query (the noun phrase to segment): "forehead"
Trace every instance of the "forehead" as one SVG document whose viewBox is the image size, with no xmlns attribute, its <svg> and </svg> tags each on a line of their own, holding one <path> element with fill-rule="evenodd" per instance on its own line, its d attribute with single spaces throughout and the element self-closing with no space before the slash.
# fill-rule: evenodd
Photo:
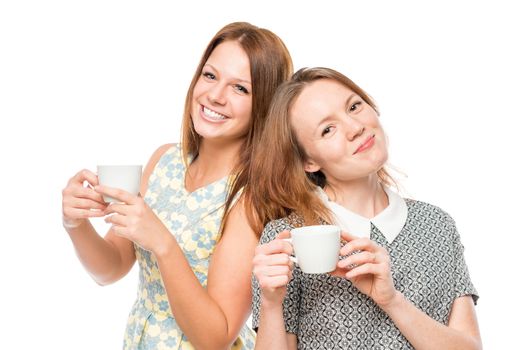
<svg viewBox="0 0 524 350">
<path fill-rule="evenodd" d="M 220 74 L 231 77 L 250 81 L 250 63 L 249 58 L 240 44 L 236 41 L 229 40 L 221 43 L 215 48 L 205 63 L 219 71 Z"/>
<path fill-rule="evenodd" d="M 341 109 L 345 109 L 346 102 L 353 92 L 352 90 L 338 82 L 330 79 L 321 79 L 307 85 L 297 98 L 291 109 L 291 114 L 293 123 L 313 122 L 322 119 L 335 113 Z"/>
</svg>

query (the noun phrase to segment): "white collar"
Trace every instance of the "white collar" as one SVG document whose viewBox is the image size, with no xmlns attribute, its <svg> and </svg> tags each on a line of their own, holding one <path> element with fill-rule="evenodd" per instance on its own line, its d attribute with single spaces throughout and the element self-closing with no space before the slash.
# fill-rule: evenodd
<svg viewBox="0 0 524 350">
<path fill-rule="evenodd" d="M 344 231 L 356 236 L 363 237 L 370 237 L 371 229 L 371 223 L 377 227 L 390 243 L 398 236 L 406 222 L 408 214 L 407 206 L 403 198 L 384 185 L 384 189 L 388 197 L 389 205 L 381 212 L 373 218 L 369 219 L 357 214 L 330 200 L 324 191 L 319 186 L 317 189 L 318 194 L 322 201 L 331 211 L 336 224 Z"/>
</svg>

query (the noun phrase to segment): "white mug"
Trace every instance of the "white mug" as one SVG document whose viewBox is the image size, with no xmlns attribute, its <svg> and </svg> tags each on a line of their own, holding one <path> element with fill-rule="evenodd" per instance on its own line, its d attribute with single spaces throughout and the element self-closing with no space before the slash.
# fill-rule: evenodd
<svg viewBox="0 0 524 350">
<path fill-rule="evenodd" d="M 142 173 L 142 165 L 97 165 L 97 173 L 100 185 L 121 189 L 138 196 L 140 185 Z M 119 202 L 115 199 L 104 195 L 103 198 L 106 203 L 115 202 Z"/>
<path fill-rule="evenodd" d="M 336 265 L 339 259 L 340 241 L 340 227 L 333 225 L 315 225 L 296 228 L 291 230 L 291 239 L 285 239 L 292 244 L 294 250 L 295 256 L 291 258 L 300 268 L 304 273 L 326 273 L 336 270 Z"/>
</svg>

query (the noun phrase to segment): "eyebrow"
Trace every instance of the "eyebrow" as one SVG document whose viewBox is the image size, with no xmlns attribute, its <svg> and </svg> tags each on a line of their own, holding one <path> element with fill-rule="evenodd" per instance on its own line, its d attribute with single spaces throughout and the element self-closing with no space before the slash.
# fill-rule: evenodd
<svg viewBox="0 0 524 350">
<path fill-rule="evenodd" d="M 234 80 L 252 85 L 251 81 L 239 78 L 234 78 Z M 210 63 L 206 63 L 204 66 L 204 67 L 208 66 L 212 68 L 214 70 L 218 72 L 219 72 L 219 70 L 211 64 Z"/>
<path fill-rule="evenodd" d="M 349 109 L 350 105 L 350 104 L 352 100 L 356 95 L 356 93 L 352 93 L 347 99 L 344 104 L 346 112 Z M 319 126 L 325 122 L 325 121 L 330 119 L 334 116 L 330 115 L 325 116 L 327 117 L 322 118 L 322 119 L 318 124 Z"/>
</svg>

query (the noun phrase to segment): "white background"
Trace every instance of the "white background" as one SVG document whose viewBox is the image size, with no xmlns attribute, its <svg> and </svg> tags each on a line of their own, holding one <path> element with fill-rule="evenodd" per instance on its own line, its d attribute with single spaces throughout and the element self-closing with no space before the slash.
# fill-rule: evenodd
<svg viewBox="0 0 524 350">
<path fill-rule="evenodd" d="M 243 20 L 273 30 L 285 41 L 294 59 L 295 66 L 329 66 L 346 74 L 376 98 L 390 142 L 391 163 L 408 176 L 401 181 L 409 196 L 436 204 L 454 216 L 463 240 L 471 276 L 481 296 L 477 310 L 485 349 L 511 349 L 521 337 L 517 319 L 522 313 L 520 289 L 522 246 L 522 160 L 523 94 L 522 12 L 517 10 L 517 1 L 451 1 L 341 1 L 303 2 L 270 1 L 250 2 L 204 1 L 179 2 L 15 0 L 0 3 L 0 140 L 1 170 L 0 326 L 2 349 L 9 343 L 13 349 L 63 348 L 68 349 L 120 349 L 127 316 L 136 293 L 137 269 L 116 284 L 102 288 L 94 283 L 79 264 L 66 233 L 61 229 L 61 191 L 70 176 L 83 167 L 95 169 L 97 163 L 145 163 L 157 146 L 178 140 L 185 93 L 204 47 L 219 28 L 232 21 Z M 95 225 L 105 232 L 103 221 Z"/>
</svg>

